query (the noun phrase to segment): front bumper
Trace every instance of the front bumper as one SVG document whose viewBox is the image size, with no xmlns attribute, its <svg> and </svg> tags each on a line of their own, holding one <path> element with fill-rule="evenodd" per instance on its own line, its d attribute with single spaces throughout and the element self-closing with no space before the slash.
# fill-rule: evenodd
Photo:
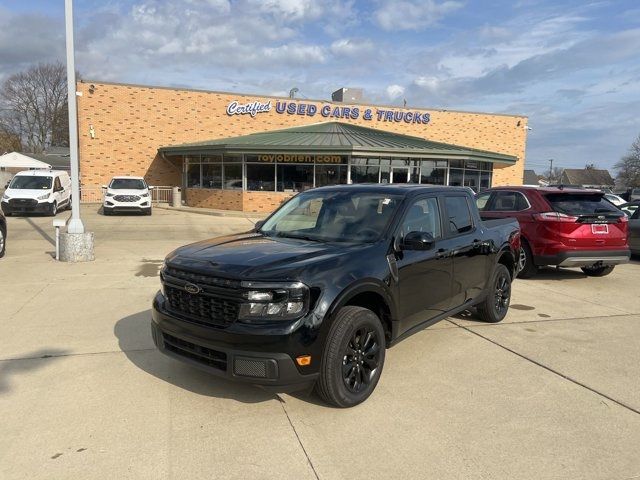
<svg viewBox="0 0 640 480">
<path fill-rule="evenodd" d="M 116 200 L 112 197 L 107 197 L 103 203 L 103 209 L 112 212 L 148 212 L 152 207 L 150 197 L 141 198 L 140 200 L 128 202 L 121 202 Z"/>
<path fill-rule="evenodd" d="M 591 266 L 595 264 L 608 265 L 606 266 L 628 263 L 630 258 L 630 249 L 621 249 L 619 250 L 610 250 L 600 251 L 596 250 L 574 251 L 567 251 L 561 252 L 555 255 L 540 256 L 534 257 L 534 263 L 539 266 L 550 265 L 554 265 L 564 267 L 582 267 Z"/>
<path fill-rule="evenodd" d="M 224 329 L 203 326 L 186 321 L 167 311 L 164 307 L 164 297 L 159 293 L 154 300 L 152 311 L 152 334 L 155 345 L 162 353 L 215 375 L 232 380 L 261 386 L 280 392 L 300 390 L 311 387 L 316 381 L 318 374 L 308 367 L 299 367 L 310 371 L 302 373 L 293 361 L 297 352 L 292 352 L 291 343 L 296 334 L 282 335 L 253 335 L 229 332 Z"/>
<path fill-rule="evenodd" d="M 51 208 L 51 203 L 47 202 L 37 202 L 36 200 L 24 199 L 13 199 L 10 201 L 2 201 L 1 204 L 2 211 L 6 214 L 21 213 L 48 213 Z"/>
</svg>

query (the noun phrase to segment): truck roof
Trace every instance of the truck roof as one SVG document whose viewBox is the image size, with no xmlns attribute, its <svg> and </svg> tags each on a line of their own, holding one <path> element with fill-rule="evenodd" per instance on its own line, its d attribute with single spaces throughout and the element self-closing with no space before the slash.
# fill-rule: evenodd
<svg viewBox="0 0 640 480">
<path fill-rule="evenodd" d="M 448 192 L 452 191 L 456 191 L 468 193 L 473 193 L 469 187 L 417 184 L 388 184 L 366 183 L 355 184 L 328 186 L 317 188 L 313 190 L 332 191 L 341 191 L 348 190 L 356 192 L 376 192 L 400 195 L 404 196 L 429 192 L 444 191 Z"/>
</svg>

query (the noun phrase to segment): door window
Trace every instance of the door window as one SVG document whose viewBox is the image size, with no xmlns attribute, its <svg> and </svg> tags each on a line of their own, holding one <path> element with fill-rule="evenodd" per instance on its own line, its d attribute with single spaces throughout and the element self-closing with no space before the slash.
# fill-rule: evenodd
<svg viewBox="0 0 640 480">
<path fill-rule="evenodd" d="M 467 233 L 473 229 L 473 223 L 470 210 L 466 196 L 447 196 L 445 199 L 445 203 L 448 220 L 448 229 L 450 233 L 455 234 Z"/>
<path fill-rule="evenodd" d="M 481 211 L 488 210 L 488 206 L 490 195 L 491 197 L 491 192 L 487 193 L 483 194 L 477 195 L 476 200 L 477 207 L 479 211 Z"/>
<path fill-rule="evenodd" d="M 59 191 L 63 190 L 62 189 L 59 177 L 56 177 L 54 183 L 54 192 Z"/>
<path fill-rule="evenodd" d="M 492 202 L 493 204 L 491 208 L 492 211 L 521 211 L 530 207 L 529 203 L 521 192 L 507 191 L 496 191 L 495 196 Z"/>
<path fill-rule="evenodd" d="M 409 208 L 402 224 L 402 234 L 403 236 L 412 231 L 428 232 L 436 239 L 441 236 L 441 225 L 437 198 L 426 198 L 415 201 Z"/>
</svg>

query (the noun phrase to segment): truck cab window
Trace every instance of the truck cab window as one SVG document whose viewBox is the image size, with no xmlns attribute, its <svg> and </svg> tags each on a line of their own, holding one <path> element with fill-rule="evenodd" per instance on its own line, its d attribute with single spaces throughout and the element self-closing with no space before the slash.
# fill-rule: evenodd
<svg viewBox="0 0 640 480">
<path fill-rule="evenodd" d="M 441 236 L 441 231 L 440 216 L 438 206 L 438 202 L 436 198 L 419 199 L 410 206 L 404 219 L 402 225 L 402 234 L 403 236 L 412 231 L 428 232 L 436 239 Z"/>
<path fill-rule="evenodd" d="M 455 234 L 467 233 L 473 229 L 473 223 L 467 199 L 465 196 L 447 196 L 445 199 L 445 204 L 448 218 L 449 232 Z"/>
</svg>

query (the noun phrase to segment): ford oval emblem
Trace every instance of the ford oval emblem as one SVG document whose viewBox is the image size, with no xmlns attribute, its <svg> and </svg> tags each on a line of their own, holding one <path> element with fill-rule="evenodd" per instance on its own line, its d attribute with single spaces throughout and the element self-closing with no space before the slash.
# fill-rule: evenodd
<svg viewBox="0 0 640 480">
<path fill-rule="evenodd" d="M 201 292 L 202 290 L 200 286 L 190 283 L 186 283 L 184 286 L 185 291 L 191 294 L 197 294 Z"/>
</svg>

